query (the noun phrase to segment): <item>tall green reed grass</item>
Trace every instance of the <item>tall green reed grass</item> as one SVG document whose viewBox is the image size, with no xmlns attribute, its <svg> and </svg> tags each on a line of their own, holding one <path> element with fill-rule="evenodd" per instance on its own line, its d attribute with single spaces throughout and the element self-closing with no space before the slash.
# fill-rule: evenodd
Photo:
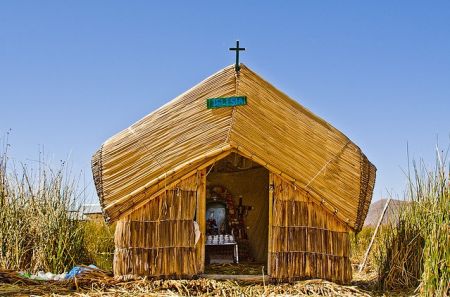
<svg viewBox="0 0 450 297">
<path fill-rule="evenodd" d="M 91 263 L 104 270 L 112 271 L 113 259 L 114 252 L 115 248 L 114 240 L 115 224 L 108 224 L 103 220 L 92 220 L 84 222 L 85 234 L 84 244 L 87 254 L 87 256 Z"/>
<path fill-rule="evenodd" d="M 369 244 L 375 228 L 372 226 L 364 226 L 361 231 L 357 234 L 351 234 L 350 241 L 352 254 L 351 255 L 351 259 L 352 263 L 356 268 L 362 262 L 365 253 Z M 369 267 L 373 261 L 369 257 L 366 267 Z"/>
<path fill-rule="evenodd" d="M 450 177 L 449 172 L 450 164 L 445 153 L 437 151 L 435 168 L 430 170 L 422 163 L 412 162 L 412 170 L 408 171 L 409 182 L 406 197 L 410 202 L 400 210 L 398 222 L 394 225 L 389 226 L 391 232 L 384 232 L 380 242 L 381 246 L 376 255 L 378 266 L 379 285 L 383 290 L 412 288 L 416 288 L 420 294 L 427 296 L 447 296 L 450 292 Z"/>
<path fill-rule="evenodd" d="M 8 159 L 8 145 L 4 145 L 0 158 L 0 268 L 32 271 L 45 270 L 43 271 L 61 272 L 70 268 L 75 264 L 84 262 L 86 253 L 84 244 L 85 230 L 79 219 L 79 196 L 82 191 L 76 179 L 71 177 L 64 162 L 55 171 L 40 160 L 36 172 L 21 163 L 19 167 Z"/>
</svg>

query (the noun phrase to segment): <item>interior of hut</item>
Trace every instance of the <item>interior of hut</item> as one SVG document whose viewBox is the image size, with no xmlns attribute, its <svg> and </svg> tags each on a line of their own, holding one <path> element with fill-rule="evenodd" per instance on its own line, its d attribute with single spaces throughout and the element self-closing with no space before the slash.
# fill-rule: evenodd
<svg viewBox="0 0 450 297">
<path fill-rule="evenodd" d="M 262 274 L 262 267 L 267 267 L 268 243 L 269 183 L 269 173 L 266 168 L 236 153 L 232 154 L 214 164 L 208 169 L 206 196 L 206 223 L 205 272 L 216 274 Z"/>
</svg>

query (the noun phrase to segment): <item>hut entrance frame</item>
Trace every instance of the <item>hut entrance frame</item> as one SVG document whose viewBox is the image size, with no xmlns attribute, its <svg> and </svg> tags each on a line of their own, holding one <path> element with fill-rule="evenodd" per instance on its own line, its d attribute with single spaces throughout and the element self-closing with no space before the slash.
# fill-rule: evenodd
<svg viewBox="0 0 450 297">
<path fill-rule="evenodd" d="M 267 269 L 270 213 L 269 208 L 269 172 L 266 168 L 251 160 L 233 152 L 207 169 L 207 175 L 205 181 L 205 194 L 200 203 L 205 210 L 205 218 L 198 218 L 198 222 L 202 229 L 202 234 L 206 234 L 203 246 L 205 258 L 201 261 L 207 264 L 237 262 L 254 265 L 261 265 Z M 238 248 L 234 249 L 236 243 Z"/>
</svg>

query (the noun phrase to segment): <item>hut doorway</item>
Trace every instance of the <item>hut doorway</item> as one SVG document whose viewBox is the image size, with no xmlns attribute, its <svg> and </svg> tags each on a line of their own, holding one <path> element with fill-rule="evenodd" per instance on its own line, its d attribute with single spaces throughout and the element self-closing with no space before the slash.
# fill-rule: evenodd
<svg viewBox="0 0 450 297">
<path fill-rule="evenodd" d="M 267 272 L 269 213 L 269 171 L 262 166 L 236 153 L 232 153 L 214 164 L 207 171 L 206 184 L 205 215 L 206 225 L 205 252 L 205 274 L 261 274 L 262 265 Z"/>
</svg>

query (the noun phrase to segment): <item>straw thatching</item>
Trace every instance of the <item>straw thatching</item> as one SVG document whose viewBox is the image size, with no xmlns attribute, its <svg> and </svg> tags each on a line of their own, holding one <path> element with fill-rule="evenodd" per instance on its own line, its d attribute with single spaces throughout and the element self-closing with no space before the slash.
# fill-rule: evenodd
<svg viewBox="0 0 450 297">
<path fill-rule="evenodd" d="M 309 192 L 312 198 L 321 203 L 355 231 L 361 228 L 370 203 L 375 179 L 375 168 L 356 145 L 335 128 L 303 107 L 268 83 L 242 64 L 239 77 L 235 73 L 233 65 L 225 68 L 105 142 L 93 158 L 93 169 L 95 182 L 106 217 L 112 222 L 140 207 L 166 185 L 176 181 L 205 162 L 226 151 L 233 149 L 265 166 L 270 170 L 284 177 Z M 247 95 L 249 105 L 220 109 L 206 109 L 206 98 L 236 95 Z"/>
<path fill-rule="evenodd" d="M 242 64 L 240 73 L 236 73 L 233 66 L 225 68 L 105 142 L 93 158 L 94 179 L 105 217 L 111 221 L 117 221 L 114 270 L 117 275 L 140 275 L 189 277 L 204 271 L 205 255 L 205 199 L 207 168 L 234 152 L 268 169 L 271 189 L 268 195 L 268 233 L 267 270 L 270 277 L 279 281 L 318 277 L 345 283 L 351 279 L 351 268 L 349 258 L 349 230 L 361 230 L 371 199 L 375 180 L 375 168 L 357 146 L 339 131 L 279 91 Z M 234 95 L 247 96 L 247 105 L 228 108 L 206 109 L 206 98 Z M 195 221 L 199 224 L 200 240 L 195 242 Z"/>
</svg>

